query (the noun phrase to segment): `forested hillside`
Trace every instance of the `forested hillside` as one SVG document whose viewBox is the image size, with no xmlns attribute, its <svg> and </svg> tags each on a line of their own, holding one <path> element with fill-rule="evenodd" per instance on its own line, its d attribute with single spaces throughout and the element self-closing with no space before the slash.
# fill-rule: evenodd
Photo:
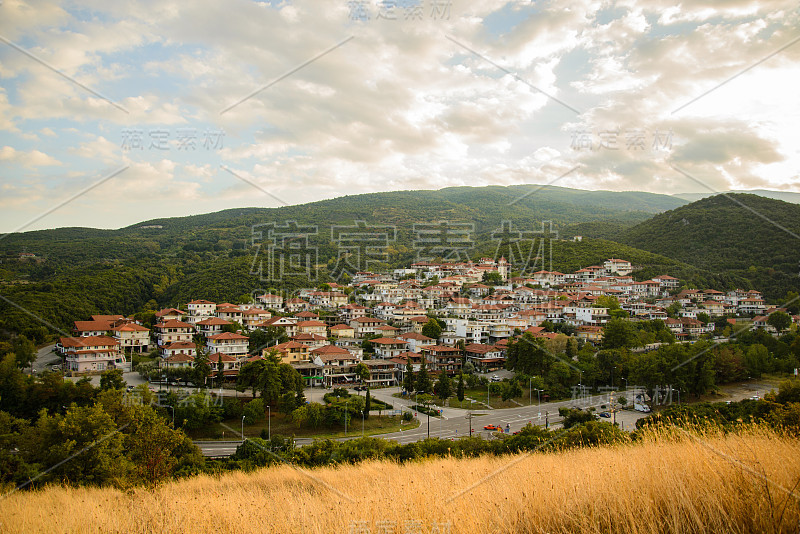
<svg viewBox="0 0 800 534">
<path fill-rule="evenodd" d="M 658 253 L 705 270 L 728 273 L 751 280 L 755 287 L 761 289 L 769 296 L 781 296 L 790 290 L 795 292 L 800 284 L 800 206 L 782 201 L 748 194 L 715 195 L 658 215 L 628 230 L 621 235 L 619 240 L 632 246 Z"/>
<path fill-rule="evenodd" d="M 438 191 L 406 191 L 353 196 L 299 206 L 272 209 L 246 208 L 188 217 L 153 220 L 118 230 L 67 228 L 10 235 L 0 241 L 0 330 L 4 335 L 24 331 L 39 341 L 59 328 L 66 332 L 74 319 L 83 319 L 94 313 L 134 313 L 202 298 L 219 301 L 240 301 L 259 290 L 291 289 L 342 279 L 336 267 L 341 252 L 331 235 L 333 225 L 349 226 L 362 219 L 368 226 L 389 228 L 393 237 L 386 241 L 384 262 L 370 264 L 372 269 L 402 267 L 416 260 L 420 251 L 415 248 L 415 225 L 443 221 L 474 224 L 467 247 L 460 251 L 461 259 L 506 256 L 522 275 L 543 268 L 571 272 L 611 257 L 624 257 L 641 269 L 635 274 L 640 280 L 664 273 L 680 278 L 691 285 L 721 289 L 756 287 L 769 295 L 786 292 L 793 250 L 776 246 L 764 249 L 776 235 L 774 227 L 761 225 L 768 242 L 754 237 L 754 224 L 728 205 L 721 214 L 711 215 L 718 208 L 713 198 L 680 208 L 646 221 L 654 211 L 684 202 L 665 195 L 579 191 L 552 187 L 515 186 L 511 187 L 449 188 Z M 311 228 L 307 245 L 315 250 L 312 278 L 300 275 L 265 281 L 255 273 L 254 260 L 264 261 L 264 242 L 253 235 L 252 225 L 291 221 Z M 675 213 L 685 213 L 677 229 L 691 227 L 692 233 L 665 238 L 657 228 L 674 223 Z M 509 221 L 512 229 L 528 232 L 519 243 L 497 234 L 504 221 Z M 740 221 L 715 237 L 712 221 Z M 779 268 L 772 266 L 778 252 L 784 253 Z M 36 258 L 21 260 L 20 252 L 34 253 Z M 577 234 L 586 236 L 580 243 L 568 239 Z M 613 241 L 620 233 L 626 236 L 625 244 Z M 779 280 L 779 291 L 772 291 L 774 278 Z M 695 248 L 682 249 L 684 241 Z"/>
</svg>

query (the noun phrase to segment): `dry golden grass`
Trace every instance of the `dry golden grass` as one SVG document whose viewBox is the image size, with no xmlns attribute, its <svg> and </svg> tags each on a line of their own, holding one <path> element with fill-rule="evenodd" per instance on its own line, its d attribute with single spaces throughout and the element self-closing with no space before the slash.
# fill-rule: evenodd
<svg viewBox="0 0 800 534">
<path fill-rule="evenodd" d="M 452 533 L 511 532 L 617 532 L 626 534 L 671 532 L 692 533 L 797 532 L 800 519 L 795 491 L 800 477 L 800 445 L 793 439 L 759 428 L 735 435 L 706 433 L 695 439 L 679 431 L 651 435 L 641 444 L 526 456 L 438 459 L 404 465 L 380 462 L 300 472 L 286 465 L 249 474 L 237 472 L 216 477 L 205 476 L 166 484 L 153 491 L 142 489 L 130 491 L 52 487 L 33 492 L 18 492 L 0 502 L 0 528 L 5 532 L 235 533 L 302 532 L 308 533 L 355 532 L 405 532 L 413 526 L 426 533 L 448 521 Z M 498 470 L 502 470 L 449 503 L 447 499 Z"/>
</svg>

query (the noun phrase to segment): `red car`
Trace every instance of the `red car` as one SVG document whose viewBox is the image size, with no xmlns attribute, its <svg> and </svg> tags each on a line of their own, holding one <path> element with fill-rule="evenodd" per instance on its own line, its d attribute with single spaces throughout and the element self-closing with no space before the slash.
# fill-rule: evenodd
<svg viewBox="0 0 800 534">
<path fill-rule="evenodd" d="M 494 425 L 490 424 L 485 426 L 484 425 L 484 430 L 495 431 L 499 431 L 500 429 L 500 428 Z"/>
</svg>

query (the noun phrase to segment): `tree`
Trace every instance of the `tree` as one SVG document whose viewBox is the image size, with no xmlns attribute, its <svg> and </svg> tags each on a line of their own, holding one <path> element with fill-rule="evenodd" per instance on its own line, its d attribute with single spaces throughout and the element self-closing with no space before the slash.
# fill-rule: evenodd
<svg viewBox="0 0 800 534">
<path fill-rule="evenodd" d="M 437 381 L 434 389 L 438 398 L 444 401 L 448 398 L 453 395 L 452 388 L 452 382 L 446 372 L 447 371 L 442 370 Z"/>
<path fill-rule="evenodd" d="M 456 395 L 460 403 L 464 401 L 465 395 L 465 386 L 464 382 L 463 373 L 459 373 L 459 377 L 456 388 Z"/>
<path fill-rule="evenodd" d="M 800 296 L 797 292 L 789 291 L 786 295 L 783 306 L 787 309 L 787 312 L 791 315 L 796 315 L 800 313 Z"/>
<path fill-rule="evenodd" d="M 264 328 L 258 328 L 249 333 L 249 353 L 255 355 L 260 355 L 264 348 L 289 341 L 289 339 L 283 327 L 277 327 L 272 326 Z"/>
<path fill-rule="evenodd" d="M 264 421 L 266 410 L 263 400 L 261 398 L 252 400 L 245 405 L 243 410 L 244 424 L 251 425 L 259 421 Z"/>
<path fill-rule="evenodd" d="M 619 309 L 620 305 L 618 300 L 616 296 L 610 295 L 600 295 L 595 301 L 592 306 L 593 307 L 606 308 L 610 311 Z"/>
<path fill-rule="evenodd" d="M 573 426 L 596 420 L 595 416 L 590 412 L 579 409 L 575 409 L 562 407 L 558 411 L 560 416 L 563 417 L 562 425 L 564 429 L 568 429 Z"/>
<path fill-rule="evenodd" d="M 293 422 L 299 427 L 307 426 L 313 429 L 319 428 L 322 424 L 324 420 L 324 415 L 325 407 L 319 403 L 309 403 L 294 410 L 291 417 Z"/>
<path fill-rule="evenodd" d="M 705 312 L 699 312 L 697 315 L 697 320 L 701 322 L 703 325 L 707 325 L 710 321 L 711 320 L 709 315 Z"/>
<path fill-rule="evenodd" d="M 482 282 L 488 285 L 495 285 L 502 284 L 503 280 L 499 272 L 495 271 L 487 271 L 483 273 Z"/>
<path fill-rule="evenodd" d="M 291 414 L 296 407 L 295 394 L 292 392 L 288 392 L 281 395 L 278 401 L 278 410 L 282 413 L 287 415 Z"/>
<path fill-rule="evenodd" d="M 37 354 L 35 344 L 24 335 L 19 335 L 14 338 L 11 344 L 11 351 L 15 354 L 17 363 L 20 367 L 24 368 L 30 365 L 36 360 Z"/>
<path fill-rule="evenodd" d="M 355 374 L 360 378 L 361 382 L 366 384 L 370 376 L 370 372 L 368 366 L 362 362 L 358 364 L 355 368 Z"/>
<path fill-rule="evenodd" d="M 677 316 L 682 307 L 680 303 L 681 302 L 674 302 L 666 308 L 667 315 L 671 318 L 677 318 Z"/>
<path fill-rule="evenodd" d="M 241 367 L 237 378 L 237 389 L 244 392 L 247 388 L 251 388 L 253 397 L 257 397 L 260 376 L 265 362 L 262 360 L 258 360 L 253 362 L 248 362 Z"/>
<path fill-rule="evenodd" d="M 792 320 L 790 316 L 786 313 L 781 311 L 775 311 L 768 316 L 767 323 L 774 328 L 779 332 L 781 332 L 791 326 Z"/>
<path fill-rule="evenodd" d="M 176 425 L 184 427 L 192 430 L 202 428 L 208 425 L 221 421 L 223 416 L 223 408 L 212 401 L 212 397 L 208 393 L 200 391 L 193 394 L 181 400 L 174 408 Z"/>
<path fill-rule="evenodd" d="M 423 355 L 419 371 L 417 374 L 415 381 L 416 383 L 416 391 L 419 391 L 428 394 L 432 391 L 432 385 L 430 377 L 428 373 L 425 356 Z"/>
<path fill-rule="evenodd" d="M 125 442 L 125 448 L 134 466 L 134 470 L 138 478 L 148 485 L 153 486 L 171 476 L 183 453 L 194 453 L 199 456 L 199 450 L 190 441 L 183 432 L 170 428 L 164 418 L 160 416 L 149 406 L 137 406 L 132 409 L 131 425 L 126 429 Z"/>
<path fill-rule="evenodd" d="M 74 482 L 78 481 L 88 485 L 106 485 L 125 480 L 129 474 L 132 466 L 125 454 L 124 437 L 110 415 L 104 411 L 100 404 L 88 407 L 71 406 L 63 416 L 58 414 L 50 415 L 46 410 L 42 410 L 36 424 L 25 431 L 20 442 L 20 453 L 26 462 L 39 465 L 43 469 L 55 466 L 36 482 L 45 482 L 49 481 Z M 79 453 L 81 457 L 75 461 L 67 461 Z"/>
<path fill-rule="evenodd" d="M 191 381 L 198 387 L 202 387 L 206 385 L 206 381 L 211 374 L 211 367 L 208 355 L 208 351 L 203 347 L 197 345 L 196 353 L 193 364 L 193 371 Z"/>
<path fill-rule="evenodd" d="M 441 335 L 442 329 L 438 322 L 434 318 L 430 318 L 428 322 L 424 325 L 422 331 L 422 335 L 426 336 L 435 340 L 437 340 Z"/>
<path fill-rule="evenodd" d="M 123 377 L 123 373 L 121 369 L 114 369 L 103 372 L 100 379 L 100 389 L 104 391 L 110 389 L 125 389 L 126 383 Z"/>
<path fill-rule="evenodd" d="M 769 351 L 763 344 L 754 344 L 748 348 L 743 361 L 749 375 L 755 378 L 760 378 L 763 372 L 769 371 Z"/>
<path fill-rule="evenodd" d="M 507 401 L 515 397 L 522 397 L 522 390 L 520 385 L 518 381 L 512 381 L 510 382 L 504 382 L 501 386 L 500 394 L 503 401 Z"/>
<path fill-rule="evenodd" d="M 408 357 L 405 369 L 403 381 L 403 386 L 406 392 L 410 394 L 415 390 L 415 384 L 416 382 L 413 367 L 412 361 L 411 357 Z"/>
<path fill-rule="evenodd" d="M 508 343 L 507 354 L 506 368 L 514 371 L 532 375 L 544 376 L 548 373 L 555 359 L 552 353 L 543 346 L 544 341 L 540 338 L 535 338 L 529 333 L 525 333 L 520 337 Z"/>
<path fill-rule="evenodd" d="M 612 319 L 604 325 L 602 346 L 607 349 L 624 348 L 630 348 L 639 345 L 637 328 L 630 322 L 623 319 Z"/>
</svg>

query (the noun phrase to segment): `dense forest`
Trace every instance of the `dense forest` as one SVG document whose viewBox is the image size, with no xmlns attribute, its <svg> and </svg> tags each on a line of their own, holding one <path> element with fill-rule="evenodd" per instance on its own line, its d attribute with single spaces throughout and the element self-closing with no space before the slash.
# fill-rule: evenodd
<svg viewBox="0 0 800 534">
<path fill-rule="evenodd" d="M 800 268 L 800 205 L 749 194 L 727 194 L 713 196 L 658 215 L 629 229 L 620 235 L 619 241 L 638 248 L 658 253 L 705 270 L 723 272 L 750 280 L 755 287 L 774 297 L 796 290 L 800 282 L 798 275 Z"/>
</svg>

